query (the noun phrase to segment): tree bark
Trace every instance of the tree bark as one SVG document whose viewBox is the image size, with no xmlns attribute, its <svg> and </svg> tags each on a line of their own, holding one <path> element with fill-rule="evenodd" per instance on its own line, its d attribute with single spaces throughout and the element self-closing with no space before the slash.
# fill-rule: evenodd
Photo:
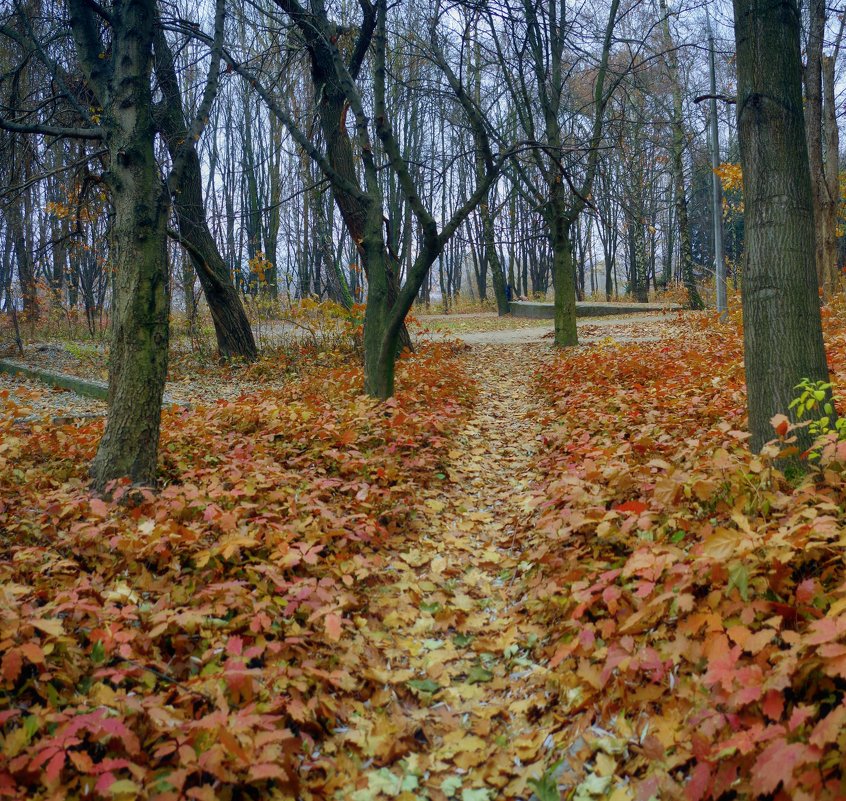
<svg viewBox="0 0 846 801">
<path fill-rule="evenodd" d="M 805 94 L 804 110 L 815 229 L 815 259 L 818 285 L 824 288 L 824 271 L 823 252 L 826 220 L 822 211 L 825 192 L 825 182 L 823 152 L 822 107 L 822 57 L 824 41 L 826 13 L 825 0 L 810 0 L 809 7 L 807 56 L 804 72 Z"/>
<path fill-rule="evenodd" d="M 502 316 L 510 313 L 510 307 L 506 297 L 504 273 L 496 246 L 494 225 L 489 206 L 489 195 L 486 195 L 480 206 L 480 213 L 482 224 L 485 255 L 487 259 L 491 275 L 495 298 L 497 303 L 498 314 Z M 477 176 L 477 180 L 483 180 L 483 175 Z"/>
<path fill-rule="evenodd" d="M 645 227 L 642 215 L 642 210 L 638 207 L 636 217 L 632 222 L 632 251 L 633 261 L 631 267 L 631 279 L 632 291 L 634 298 L 637 302 L 648 303 L 649 281 L 649 274 L 646 253 Z"/>
<path fill-rule="evenodd" d="M 152 0 L 128 0 L 112 10 L 110 58 L 100 58 L 107 49 L 100 41 L 99 24 L 86 0 L 70 0 L 72 30 L 85 74 L 103 108 L 102 125 L 109 154 L 108 179 L 115 215 L 112 231 L 111 254 L 115 272 L 113 298 L 107 423 L 91 468 L 94 488 L 102 492 L 112 480 L 128 476 L 134 484 L 151 484 L 155 482 L 162 399 L 168 362 L 169 296 L 166 262 L 166 226 L 169 205 L 166 188 L 160 177 L 154 151 L 154 128 L 150 85 L 155 4 Z"/>
<path fill-rule="evenodd" d="M 251 361 L 257 357 L 257 351 L 254 336 L 239 295 L 231 278 L 229 270 L 208 227 L 203 200 L 201 164 L 193 142 L 187 142 L 188 128 L 183 109 L 172 52 L 162 31 L 157 30 L 155 40 L 156 72 L 162 93 L 162 100 L 156 116 L 156 121 L 172 160 L 183 158 L 180 178 L 173 199 L 179 230 L 179 240 L 187 250 L 190 261 L 199 278 L 213 321 L 219 354 L 224 358 L 240 358 Z"/>
<path fill-rule="evenodd" d="M 571 222 L 567 213 L 563 185 L 559 183 L 553 186 L 553 201 L 550 205 L 550 215 L 549 224 L 551 235 L 554 292 L 554 343 L 558 346 L 569 346 L 578 344 L 576 321 L 576 300 L 575 281 L 572 245 L 570 232 Z"/>
<path fill-rule="evenodd" d="M 795 0 L 734 0 L 738 84 L 737 101 L 738 128 L 743 174 L 747 260 L 743 284 L 744 345 L 751 447 L 757 452 L 774 434 L 769 420 L 776 413 L 788 414 L 789 403 L 797 394 L 796 385 L 803 379 L 827 381 L 828 373 L 823 342 L 814 255 L 814 225 L 811 184 L 802 104 L 799 11 Z M 800 448 L 811 444 L 807 428 L 798 431 Z"/>
<path fill-rule="evenodd" d="M 824 185 L 820 207 L 822 234 L 821 246 L 818 252 L 818 257 L 822 265 L 818 270 L 822 275 L 822 284 L 825 294 L 828 298 L 837 290 L 838 284 L 837 253 L 837 220 L 840 202 L 839 163 L 839 132 L 835 99 L 835 56 L 823 56 L 822 63 L 823 104 L 823 130 L 825 150 L 824 173 Z"/>
</svg>

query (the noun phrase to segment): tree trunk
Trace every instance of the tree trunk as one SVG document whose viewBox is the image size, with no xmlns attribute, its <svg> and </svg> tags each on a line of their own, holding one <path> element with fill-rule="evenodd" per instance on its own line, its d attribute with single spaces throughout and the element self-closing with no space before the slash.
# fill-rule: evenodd
<svg viewBox="0 0 846 801">
<path fill-rule="evenodd" d="M 386 399 L 392 396 L 394 388 L 394 378 L 397 341 L 390 347 L 386 347 L 385 336 L 394 302 L 389 287 L 388 255 L 383 243 L 381 229 L 382 221 L 371 214 L 366 221 L 365 235 L 361 242 L 361 250 L 370 267 L 364 326 L 364 387 L 366 394 L 379 399 Z"/>
<path fill-rule="evenodd" d="M 494 225 L 489 206 L 489 195 L 486 196 L 480 205 L 480 214 L 482 223 L 485 252 L 491 273 L 493 288 L 497 304 L 498 314 L 502 316 L 510 313 L 510 307 L 507 301 L 503 268 L 496 247 Z M 478 180 L 482 179 L 481 175 Z"/>
<path fill-rule="evenodd" d="M 207 302 L 215 330 L 218 350 L 222 358 L 241 358 L 252 362 L 258 354 L 252 330 L 239 295 L 231 278 L 229 270 L 208 227 L 203 200 L 201 164 L 194 144 L 187 144 L 187 150 L 182 155 L 184 163 L 179 187 L 173 198 L 181 242 L 186 248 L 192 265 L 197 274 Z M 157 122 L 172 159 L 181 151 L 188 133 L 172 53 L 164 37 L 164 33 L 159 29 L 155 40 L 156 70 L 163 98 Z"/>
<path fill-rule="evenodd" d="M 481 201 L 479 206 L 484 246 L 485 260 L 491 271 L 492 282 L 499 316 L 510 314 L 510 307 L 506 296 L 505 277 L 504 270 L 496 246 L 494 220 L 490 207 L 490 191 L 487 191 Z M 475 38 L 473 44 L 473 56 L 470 67 L 475 102 L 478 108 L 482 108 L 481 95 L 481 48 L 479 39 Z M 475 163 L 476 179 L 477 184 L 484 180 L 485 170 L 483 155 L 483 148 L 478 136 L 474 136 L 476 151 Z"/>
<path fill-rule="evenodd" d="M 578 344 L 576 320 L 576 301 L 572 244 L 570 236 L 570 222 L 563 210 L 553 203 L 550 210 L 550 221 L 554 292 L 554 343 L 558 346 L 569 346 Z M 555 199 L 559 195 L 564 191 L 555 194 Z"/>
<path fill-rule="evenodd" d="M 815 229 L 815 259 L 818 285 L 824 287 L 823 268 L 823 244 L 825 236 L 825 220 L 822 210 L 825 188 L 823 153 L 822 106 L 822 58 L 826 13 L 825 0 L 810 0 L 809 6 L 807 56 L 804 72 L 805 94 L 804 110 Z"/>
<path fill-rule="evenodd" d="M 837 108 L 835 104 L 835 57 L 825 56 L 822 60 L 823 105 L 823 118 L 825 153 L 824 172 L 824 187 L 821 204 L 822 246 L 818 253 L 822 266 L 817 268 L 822 275 L 824 292 L 828 298 L 836 291 L 838 284 L 837 253 L 837 220 L 840 201 L 839 166 L 839 130 L 837 120 Z"/>
<path fill-rule="evenodd" d="M 169 295 L 166 259 L 166 227 L 169 203 L 154 154 L 155 129 L 152 117 L 150 81 L 154 16 L 153 0 L 130 0 L 113 10 L 111 69 L 107 72 L 100 59 L 97 23 L 89 6 L 82 0 L 71 0 L 71 25 L 82 60 L 103 105 L 102 123 L 109 152 L 108 182 L 114 207 L 111 253 L 115 271 L 113 299 L 107 424 L 91 469 L 95 489 L 102 491 L 113 480 L 128 476 L 133 483 L 152 485 L 155 481 L 162 398 L 167 369 L 169 326 Z"/>
<path fill-rule="evenodd" d="M 631 281 L 634 298 L 638 303 L 648 303 L 649 281 L 644 224 L 639 214 L 633 223 L 632 244 L 632 250 Z"/>
<path fill-rule="evenodd" d="M 796 385 L 803 379 L 827 381 L 828 373 L 823 342 L 814 255 L 814 225 L 810 175 L 802 105 L 799 12 L 795 0 L 734 0 L 738 83 L 737 104 L 738 126 L 744 189 L 747 262 L 743 283 L 744 344 L 751 448 L 757 452 L 774 434 L 769 420 L 776 413 L 788 414 L 789 403 L 797 394 Z M 808 447 L 811 437 L 805 428 L 798 431 L 800 448 Z"/>
<path fill-rule="evenodd" d="M 224 358 L 240 358 L 251 361 L 257 357 L 257 351 L 254 336 L 239 295 L 230 277 L 229 271 L 219 251 L 207 224 L 202 200 L 201 169 L 196 150 L 192 147 L 186 155 L 181 190 L 174 197 L 174 204 L 181 240 L 186 247 L 192 264 L 197 274 L 212 317 L 219 354 Z M 172 140 L 167 140 L 168 148 L 172 146 Z"/>
</svg>

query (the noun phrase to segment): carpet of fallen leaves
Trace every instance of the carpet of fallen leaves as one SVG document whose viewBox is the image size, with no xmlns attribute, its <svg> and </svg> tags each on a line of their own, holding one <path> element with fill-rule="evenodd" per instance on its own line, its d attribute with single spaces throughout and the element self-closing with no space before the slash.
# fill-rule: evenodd
<svg viewBox="0 0 846 801">
<path fill-rule="evenodd" d="M 87 494 L 85 473 L 103 425 L 15 425 L 14 402 L 0 419 L 0 795 L 19 797 L 192 798 L 325 796 L 323 785 L 344 782 L 316 745 L 351 713 L 344 696 L 366 697 L 373 683 L 363 677 L 366 655 L 342 646 L 371 593 L 384 583 L 392 555 L 383 546 L 407 521 L 419 493 L 445 479 L 440 467 L 474 389 L 447 345 L 435 345 L 401 364 L 398 397 L 382 406 L 358 395 L 359 369 L 319 370 L 281 389 L 164 417 L 161 448 L 164 489 L 124 503 L 108 503 Z"/>
<path fill-rule="evenodd" d="M 844 799 L 843 756 L 846 751 L 846 526 L 846 445 L 828 444 L 819 471 L 787 480 L 769 458 L 747 452 L 740 328 L 693 314 L 657 343 L 601 343 L 554 353 L 545 345 L 428 346 L 401 363 L 398 398 L 380 406 L 359 396 L 360 370 L 320 367 L 278 387 L 164 417 L 161 493 L 106 503 L 85 492 L 85 466 L 93 454 L 102 423 L 65 426 L 13 423 L 14 407 L 0 418 L 0 795 L 16 798 L 279 799 L 374 801 L 559 801 L 749 798 Z M 846 366 L 846 324 L 836 314 L 827 320 L 830 362 L 842 385 Z"/>
<path fill-rule="evenodd" d="M 712 325 L 689 337 L 652 345 L 641 344 L 569 352 L 551 360 L 536 379 L 548 406 L 545 434 L 536 469 L 543 478 L 532 503 L 534 531 L 525 542 L 523 559 L 532 563 L 525 606 L 548 638 L 535 656 L 547 669 L 536 681 L 555 697 L 556 713 L 565 725 L 562 742 L 577 743 L 577 757 L 561 764 L 562 778 L 579 799 L 724 798 L 821 799 L 846 797 L 846 586 L 844 572 L 846 486 L 843 444 L 827 446 L 821 470 L 789 483 L 768 458 L 751 455 L 746 445 L 741 335 L 735 326 Z M 846 339 L 841 318 L 828 320 L 829 359 L 841 386 L 846 372 Z"/>
</svg>

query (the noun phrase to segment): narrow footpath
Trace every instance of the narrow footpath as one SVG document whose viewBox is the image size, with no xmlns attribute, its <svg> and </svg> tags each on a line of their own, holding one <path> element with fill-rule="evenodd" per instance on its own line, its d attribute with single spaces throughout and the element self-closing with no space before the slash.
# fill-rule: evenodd
<svg viewBox="0 0 846 801">
<path fill-rule="evenodd" d="M 430 494 L 409 538 L 388 547 L 399 548 L 391 560 L 395 580 L 385 584 L 369 606 L 380 622 L 358 620 L 369 664 L 383 665 L 365 675 L 382 686 L 325 745 L 339 772 L 351 780 L 343 797 L 358 801 L 385 798 L 479 801 L 531 798 L 530 780 L 539 778 L 560 757 L 544 720 L 549 717 L 544 693 L 538 694 L 540 667 L 530 660 L 531 645 L 544 634 L 527 623 L 521 609 L 521 563 L 519 521 L 527 516 L 528 490 L 533 480 L 530 464 L 538 439 L 531 379 L 548 345 L 499 345 L 474 346 L 466 356 L 480 388 L 477 403 L 449 458 L 442 494 Z"/>
</svg>

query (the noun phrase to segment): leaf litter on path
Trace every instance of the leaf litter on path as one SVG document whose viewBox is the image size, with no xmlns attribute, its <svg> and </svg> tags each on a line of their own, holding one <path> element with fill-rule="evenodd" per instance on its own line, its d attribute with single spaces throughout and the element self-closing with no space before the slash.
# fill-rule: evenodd
<svg viewBox="0 0 846 801">
<path fill-rule="evenodd" d="M 440 491 L 428 490 L 410 530 L 385 546 L 399 557 L 391 559 L 392 580 L 371 597 L 367 620 L 361 620 L 358 633 L 371 665 L 371 677 L 384 683 L 374 696 L 355 705 L 348 727 L 323 746 L 336 762 L 337 775 L 346 777 L 353 801 L 385 798 L 422 799 L 528 799 L 534 792 L 528 781 L 539 780 L 562 755 L 551 748 L 555 723 L 543 693 L 522 679 L 544 669 L 530 660 L 531 647 L 544 633 L 521 612 L 521 560 L 515 522 L 526 515 L 527 494 L 535 478 L 529 465 L 540 435 L 529 379 L 545 349 L 536 345 L 516 346 L 484 345 L 465 355 L 479 384 L 475 409 L 449 452 Z"/>
</svg>

